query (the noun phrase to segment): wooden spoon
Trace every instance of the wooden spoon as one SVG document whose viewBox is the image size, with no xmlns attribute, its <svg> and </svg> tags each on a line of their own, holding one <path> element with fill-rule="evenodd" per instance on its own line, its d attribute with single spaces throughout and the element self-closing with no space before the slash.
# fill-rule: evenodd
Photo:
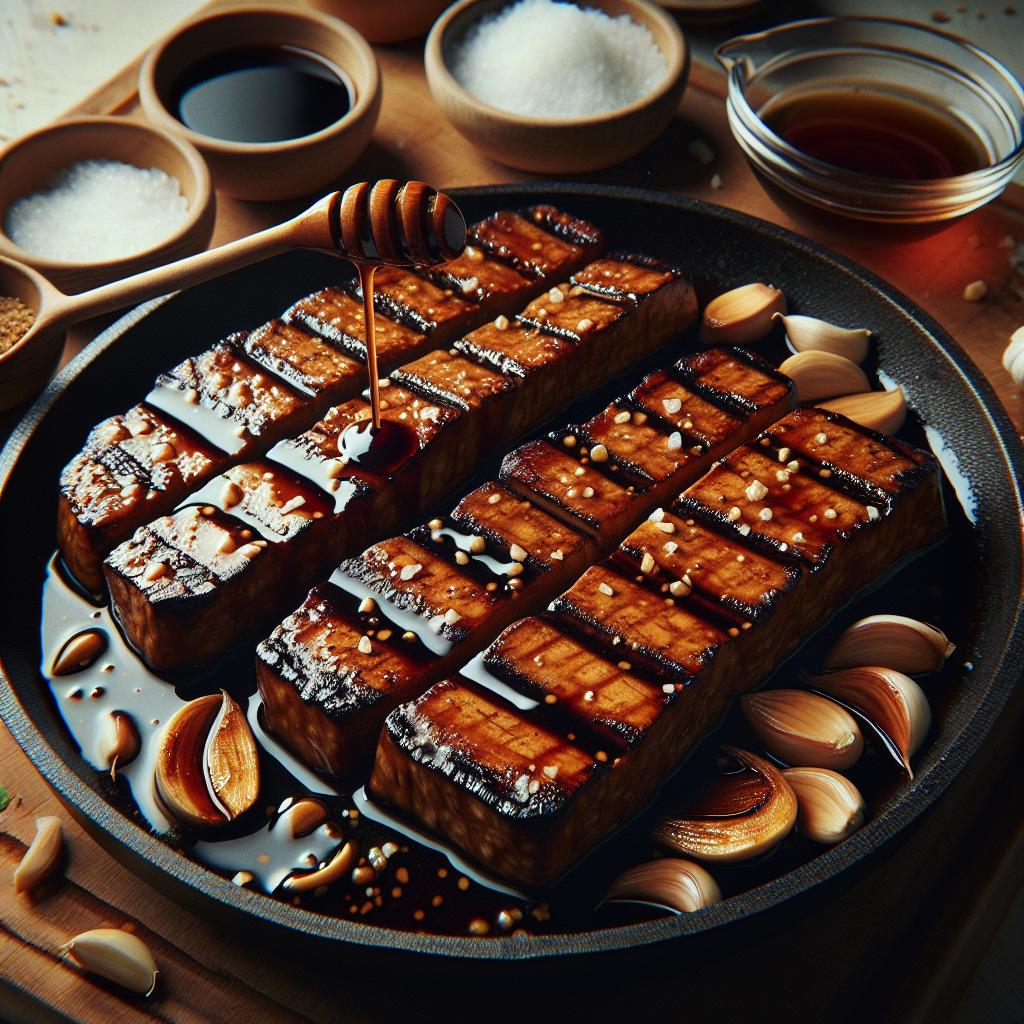
<svg viewBox="0 0 1024 1024">
<path fill-rule="evenodd" d="M 77 322 L 202 282 L 292 249 L 313 249 L 348 258 L 357 264 L 364 286 L 364 303 L 369 307 L 368 286 L 376 265 L 429 266 L 453 260 L 466 245 L 466 222 L 455 204 L 444 194 L 419 181 L 399 182 L 391 179 L 353 185 L 344 191 L 329 194 L 294 219 L 222 246 L 76 295 L 65 295 L 34 270 L 16 261 L 0 258 L 0 294 L 16 296 L 36 311 L 35 320 L 25 335 L 0 358 L 0 409 L 10 408 L 42 388 L 59 358 L 65 331 Z M 371 383 L 376 383 L 376 366 L 370 365 Z M 374 322 L 370 308 L 366 308 L 367 324 Z"/>
</svg>

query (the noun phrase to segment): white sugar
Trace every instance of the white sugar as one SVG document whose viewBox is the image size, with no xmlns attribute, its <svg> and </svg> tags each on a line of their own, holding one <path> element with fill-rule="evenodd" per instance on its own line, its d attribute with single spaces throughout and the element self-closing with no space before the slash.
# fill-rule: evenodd
<svg viewBox="0 0 1024 1024">
<path fill-rule="evenodd" d="M 156 168 L 146 169 L 111 160 L 90 159 L 72 164 L 54 175 L 47 189 L 16 200 L 9 209 L 3 229 L 18 246 L 40 257 L 79 262 L 96 262 L 130 256 L 163 242 L 182 226 L 188 216 L 188 203 L 177 179 Z"/>
<path fill-rule="evenodd" d="M 599 11 L 550 0 L 521 0 L 509 8 L 483 18 L 449 54 L 449 69 L 460 84 L 484 102 L 510 112 L 550 119 L 590 116 L 625 107 L 648 94 L 664 81 L 668 71 L 667 62 L 648 29 L 624 15 L 613 18 Z"/>
</svg>

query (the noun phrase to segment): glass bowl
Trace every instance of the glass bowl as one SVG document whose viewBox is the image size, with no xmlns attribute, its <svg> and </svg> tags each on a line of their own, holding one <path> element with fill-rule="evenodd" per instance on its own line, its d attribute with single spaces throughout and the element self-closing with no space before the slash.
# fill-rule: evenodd
<svg viewBox="0 0 1024 1024">
<path fill-rule="evenodd" d="M 924 224 L 957 218 L 994 199 L 1008 184 L 1024 159 L 1024 88 L 1001 62 L 960 38 L 914 23 L 888 18 L 842 17 L 805 20 L 729 40 L 715 52 L 728 74 L 727 113 L 733 135 L 763 182 L 806 203 L 844 218 L 890 224 Z M 958 131 L 975 137 L 982 154 L 981 168 L 947 177 L 896 178 L 850 170 L 800 151 L 765 123 L 764 117 L 782 105 L 820 92 L 848 91 L 869 92 L 925 108 L 923 117 L 943 117 Z"/>
</svg>

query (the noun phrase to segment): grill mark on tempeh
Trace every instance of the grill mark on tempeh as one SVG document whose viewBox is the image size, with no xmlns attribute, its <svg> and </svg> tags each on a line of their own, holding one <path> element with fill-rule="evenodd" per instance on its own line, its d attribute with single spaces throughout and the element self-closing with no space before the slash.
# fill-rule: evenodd
<svg viewBox="0 0 1024 1024">
<path fill-rule="evenodd" d="M 162 374 L 149 403 L 185 433 L 191 426 L 211 452 L 206 474 L 185 474 L 182 482 L 153 487 L 141 480 L 147 500 L 118 500 L 129 496 L 114 494 L 138 481 L 112 478 L 95 470 L 97 429 L 62 474 L 57 536 L 68 570 L 89 589 L 97 592 L 103 585 L 101 558 L 142 523 L 168 511 L 185 498 L 191 485 L 241 459 L 261 455 L 281 434 L 262 433 L 242 440 L 213 411 L 204 409 L 197 392 L 188 393 L 174 380 Z M 249 334 L 234 335 L 223 344 L 240 346 L 288 393 L 290 384 L 306 400 L 286 433 L 311 425 L 332 405 L 358 393 L 364 384 L 366 359 L 362 303 L 353 297 L 348 289 L 330 286 L 295 303 L 284 315 L 287 325 L 274 320 Z M 472 263 L 478 274 L 473 323 L 516 309 L 544 286 L 544 279 L 534 274 L 525 275 L 475 249 L 481 260 Z M 430 347 L 450 342 L 454 333 L 438 329 L 428 337 L 380 315 L 376 318 L 380 373 L 386 373 Z M 550 236 L 557 244 L 559 260 L 551 259 L 547 271 L 558 276 L 571 274 L 599 252 L 603 242 L 597 228 L 579 226 L 579 245 L 566 245 L 562 237 Z M 292 345 L 281 344 L 290 332 L 308 330 L 312 337 L 291 333 Z M 355 360 L 357 372 L 352 373 L 346 357 Z M 453 266 L 472 258 L 464 254 Z M 218 351 L 216 346 L 198 360 Z M 99 519 L 104 528 L 93 527 Z"/>
<path fill-rule="evenodd" d="M 480 451 L 502 442 L 513 427 L 529 425 L 504 410 L 516 409 L 518 393 L 495 390 L 461 415 L 457 407 L 427 400 L 412 389 L 414 378 L 398 376 L 410 383 L 410 390 L 392 382 L 382 395 L 385 407 L 398 394 L 410 408 L 387 412 L 388 417 L 415 423 L 419 417 L 452 424 L 415 461 L 390 480 L 375 480 L 371 496 L 359 500 L 342 489 L 347 472 L 336 459 L 338 427 L 352 417 L 348 412 L 332 425 L 331 418 L 340 409 L 352 409 L 352 402 L 369 411 L 360 398 L 333 409 L 317 426 L 294 440 L 283 441 L 267 454 L 326 489 L 339 488 L 340 501 L 331 522 L 344 514 L 347 518 L 333 536 L 330 523 L 324 524 L 322 551 L 336 562 L 346 551 L 396 527 L 414 511 L 439 499 L 477 460 Z M 636 321 L 616 320 L 616 326 L 605 332 L 596 331 L 581 348 L 598 367 L 591 374 L 599 379 L 607 365 L 606 350 L 619 349 L 639 355 L 667 340 L 668 335 L 688 325 L 694 312 L 691 287 L 679 278 L 655 296 L 650 296 L 632 310 Z M 230 599 L 226 589 L 221 598 L 224 610 L 218 613 L 227 645 L 241 639 L 244 627 L 257 628 L 256 623 L 231 615 L 226 605 Z M 537 391 L 528 408 L 533 415 L 544 415 L 563 404 L 572 395 L 549 388 Z M 117 601 L 145 600 L 145 594 L 118 582 L 114 596 Z M 172 650 L 158 638 L 139 636 L 132 638 L 144 656 L 149 647 Z M 296 576 L 310 585 L 316 578 L 310 567 L 300 564 L 295 567 Z M 113 555 L 107 571 L 113 594 L 117 565 Z M 183 647 L 175 657 L 200 658 L 195 648 Z M 259 586 L 256 582 L 232 583 L 242 593 Z M 130 631 L 134 616 L 123 610 L 121 618 Z M 181 667 L 181 662 L 157 664 L 161 668 Z M 154 628 L 154 617 L 146 615 L 147 628 Z M 253 576 L 262 571 L 253 563 Z M 660 332 L 650 329 L 657 323 Z"/>
<path fill-rule="evenodd" d="M 594 771 L 572 796 L 511 814 L 492 800 L 481 801 L 477 757 L 480 745 L 471 717 L 464 713 L 457 729 L 446 727 L 437 712 L 440 700 L 473 706 L 479 700 L 477 687 L 450 679 L 393 712 L 386 721 L 369 787 L 373 794 L 435 831 L 496 873 L 527 886 L 545 886 L 645 805 L 694 743 L 721 718 L 730 698 L 753 686 L 860 589 L 914 551 L 935 542 L 945 530 L 935 458 L 836 418 L 830 421 L 850 438 L 859 434 L 862 445 L 849 444 L 841 457 L 843 473 L 820 478 L 818 465 L 801 457 L 786 481 L 775 481 L 775 496 L 801 494 L 789 512 L 793 522 L 821 514 L 877 475 L 880 460 L 894 470 L 887 503 L 873 515 L 831 528 L 831 543 L 812 552 L 761 548 L 753 529 L 745 534 L 721 512 L 720 489 L 755 479 L 739 474 L 792 461 L 777 441 L 825 420 L 819 410 L 796 410 L 769 429 L 758 444 L 741 447 L 689 488 L 674 508 L 634 531 L 611 560 L 588 571 L 543 619 L 515 623 L 487 650 L 483 660 L 513 689 L 546 702 L 533 710 L 517 708 L 493 695 L 488 700 L 505 712 L 508 732 L 527 741 L 560 711 L 570 718 L 580 758 L 609 737 L 608 709 L 587 670 L 580 676 L 531 661 L 531 637 L 542 634 L 547 650 L 560 643 L 571 649 L 578 626 L 602 638 L 604 685 L 619 685 L 619 677 L 609 671 L 609 638 L 626 661 L 617 664 L 642 710 L 625 700 L 612 730 L 622 749 L 610 771 Z M 693 588 L 650 606 L 648 597 L 659 580 L 689 576 Z M 717 635 L 706 615 L 708 607 L 750 616 L 745 625 Z M 433 752 L 443 736 L 445 757 L 461 765 L 458 776 L 443 772 Z M 650 557 L 642 584 L 624 575 L 646 555 Z M 486 767 L 487 780 L 502 774 L 493 757 Z M 751 506 L 764 505 L 760 498 L 743 499 Z M 556 699 L 548 707 L 547 689 Z"/>
<path fill-rule="evenodd" d="M 429 622 L 443 609 L 425 606 L 418 569 L 407 583 L 401 579 L 401 568 L 418 562 L 396 561 L 386 577 L 380 570 L 382 544 L 360 557 L 346 561 L 332 579 L 343 588 L 353 579 L 360 597 L 370 595 L 401 615 L 401 628 L 422 635 L 436 656 L 424 665 L 418 678 L 397 680 L 386 701 L 376 702 L 376 715 L 421 691 L 482 647 L 511 619 L 544 605 L 584 570 L 600 552 L 608 552 L 633 524 L 665 495 L 673 495 L 710 463 L 712 455 L 705 452 L 702 462 L 692 456 L 672 462 L 667 470 L 660 455 L 649 468 L 656 485 L 638 489 L 632 520 L 598 522 L 588 531 L 575 517 L 552 518 L 554 510 L 540 504 L 536 492 L 513 494 L 500 483 L 486 484 L 462 500 L 450 516 L 429 524 L 424 532 L 412 532 L 420 547 L 419 559 L 434 557 L 440 564 L 438 571 L 449 571 L 453 558 L 461 564 L 456 573 L 496 593 L 484 615 L 478 607 L 463 609 L 455 593 L 431 582 L 426 594 L 446 598 L 459 619 L 453 632 L 440 636 L 429 630 Z M 324 737 L 329 735 L 335 774 L 346 775 L 359 766 L 365 750 L 367 730 L 375 735 L 381 719 L 361 710 L 357 718 L 338 716 L 328 722 L 328 711 L 302 699 L 294 684 L 279 678 L 259 647 L 257 654 L 257 673 L 263 696 L 267 724 L 304 760 L 321 766 Z M 736 385 L 757 392 L 766 378 L 776 383 L 771 402 L 754 417 L 736 420 L 737 444 L 789 408 L 793 393 L 757 361 L 738 361 L 747 378 Z M 582 454 L 578 440 L 596 423 L 608 420 L 607 409 L 582 426 L 557 433 L 567 451 L 585 461 L 568 463 L 578 468 L 599 467 L 612 478 L 613 471 Z M 509 566 L 514 544 L 527 567 L 536 559 L 547 564 L 547 573 L 523 572 L 505 581 L 500 570 Z M 473 565 L 474 558 L 487 558 L 498 550 L 486 574 Z M 614 465 L 617 451 L 615 438 L 608 434 L 609 464 Z M 422 538 L 435 535 L 445 542 L 440 551 Z M 316 750 L 306 740 L 307 734 L 319 736 Z M 633 445 L 629 450 L 633 459 L 645 458 Z M 664 446 L 666 434 L 654 432 Z M 364 563 L 368 556 L 374 564 L 371 570 Z M 462 557 L 449 545 L 453 539 Z M 305 720 L 308 730 L 295 726 Z"/>
</svg>

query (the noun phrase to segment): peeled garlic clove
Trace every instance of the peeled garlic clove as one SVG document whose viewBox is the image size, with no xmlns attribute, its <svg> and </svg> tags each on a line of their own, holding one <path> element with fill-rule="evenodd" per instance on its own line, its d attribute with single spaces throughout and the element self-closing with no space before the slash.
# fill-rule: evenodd
<svg viewBox="0 0 1024 1024">
<path fill-rule="evenodd" d="M 253 806 L 258 796 L 260 785 L 260 765 L 257 745 L 245 715 L 239 705 L 222 690 L 222 703 L 217 717 L 211 729 L 205 752 L 206 766 L 213 795 L 226 811 L 229 820 L 233 820 Z"/>
<path fill-rule="evenodd" d="M 14 888 L 16 893 L 30 892 L 52 875 L 61 864 L 63 851 L 63 837 L 60 819 L 54 816 L 44 816 L 36 819 L 36 833 L 32 842 L 24 854 L 13 875 Z"/>
<path fill-rule="evenodd" d="M 899 615 L 882 614 L 866 617 L 852 624 L 840 636 L 826 658 L 825 667 L 831 670 L 876 665 L 883 665 L 909 675 L 938 671 L 955 649 L 943 632 L 930 624 Z"/>
<path fill-rule="evenodd" d="M 1011 336 L 1009 343 L 1003 354 L 1002 361 L 1004 367 L 1018 386 L 1024 386 L 1024 326 L 1020 326 Z"/>
<path fill-rule="evenodd" d="M 795 384 L 798 401 L 803 402 L 813 402 L 870 390 L 870 384 L 863 370 L 854 362 L 844 357 L 827 351 L 810 350 L 798 353 L 786 359 L 779 367 L 780 372 L 790 377 Z"/>
<path fill-rule="evenodd" d="M 63 645 L 55 659 L 51 669 L 52 674 L 58 676 L 69 675 L 91 667 L 107 647 L 107 636 L 99 629 L 87 629 L 72 637 Z"/>
<path fill-rule="evenodd" d="M 759 340 L 772 329 L 772 317 L 777 313 L 785 313 L 787 307 L 784 294 L 774 287 L 761 283 L 751 283 L 728 291 L 711 300 L 705 308 L 699 339 L 706 345 L 743 345 Z"/>
<path fill-rule="evenodd" d="M 798 806 L 798 830 L 816 843 L 834 845 L 849 836 L 863 824 L 866 807 L 863 797 L 855 785 L 842 775 L 824 768 L 789 768 L 783 773 L 796 795 Z"/>
<path fill-rule="evenodd" d="M 627 901 L 653 904 L 681 913 L 695 911 L 721 901 L 721 893 L 718 885 L 705 868 L 693 861 L 669 857 L 641 864 L 627 870 L 613 882 L 606 897 L 606 901 Z"/>
<path fill-rule="evenodd" d="M 761 796 L 741 813 L 736 813 L 738 786 L 726 776 L 724 781 L 725 798 L 718 807 L 715 785 L 697 810 L 686 817 L 667 817 L 658 824 L 653 834 L 653 839 L 670 850 L 706 861 L 731 862 L 749 859 L 777 845 L 793 828 L 798 813 L 795 795 L 779 769 L 761 757 L 734 747 L 724 747 L 723 751 L 741 763 L 761 791 Z"/>
<path fill-rule="evenodd" d="M 329 817 L 328 809 L 322 802 L 316 799 L 307 797 L 298 800 L 288 806 L 282 814 L 282 818 L 285 818 L 293 838 L 300 838 L 310 834 L 326 822 Z"/>
<path fill-rule="evenodd" d="M 867 357 L 872 332 L 866 328 L 856 329 L 844 328 L 810 316 L 777 314 L 772 317 L 783 323 L 790 346 L 796 353 L 811 350 L 831 352 L 859 364 Z"/>
<path fill-rule="evenodd" d="M 863 753 L 863 739 L 857 722 L 849 712 L 834 702 L 818 695 L 800 690 L 772 690 L 741 697 L 741 709 L 762 744 L 770 754 L 789 765 L 842 769 L 851 767 Z"/>
<path fill-rule="evenodd" d="M 121 929 L 101 928 L 87 931 L 76 936 L 61 949 L 62 955 L 70 955 L 86 970 L 135 992 L 150 995 L 155 989 L 159 972 L 149 948 L 135 935 Z"/>
<path fill-rule="evenodd" d="M 818 403 L 820 408 L 839 413 L 862 426 L 886 434 L 895 434 L 904 424 L 907 412 L 906 400 L 902 388 L 898 387 L 888 391 L 868 391 L 863 393 L 846 395 Z"/>
<path fill-rule="evenodd" d="M 157 793 L 169 814 L 183 824 L 199 829 L 222 826 L 252 806 L 258 795 L 260 779 L 257 748 L 246 718 L 236 703 L 224 691 L 195 699 L 186 704 L 166 723 L 157 740 L 155 783 Z"/>
<path fill-rule="evenodd" d="M 886 667 L 866 666 L 829 673 L 811 678 L 810 685 L 836 698 L 860 713 L 876 726 L 889 743 L 911 779 L 913 775 L 910 765 L 910 758 L 919 747 L 930 726 L 931 714 L 927 698 L 916 682 L 904 673 Z"/>
<path fill-rule="evenodd" d="M 290 876 L 283 883 L 285 889 L 294 892 L 305 892 L 332 884 L 348 876 L 350 870 L 355 862 L 358 848 L 352 840 L 344 844 L 326 864 L 314 871 Z"/>
<path fill-rule="evenodd" d="M 116 779 L 117 770 L 132 762 L 137 756 L 141 747 L 141 740 L 137 729 L 131 717 L 123 711 L 116 710 L 109 713 L 103 728 L 104 734 L 100 753 L 109 767 L 112 780 Z"/>
</svg>

